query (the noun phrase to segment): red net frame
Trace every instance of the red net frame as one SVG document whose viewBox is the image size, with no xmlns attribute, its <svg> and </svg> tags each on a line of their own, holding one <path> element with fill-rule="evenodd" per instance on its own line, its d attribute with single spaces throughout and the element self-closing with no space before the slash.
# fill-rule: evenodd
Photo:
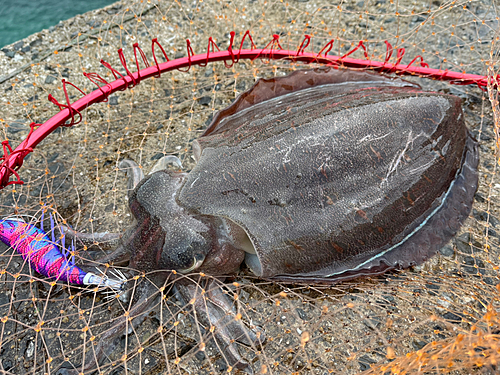
<svg viewBox="0 0 500 375">
<path fill-rule="evenodd" d="M 100 63 L 112 72 L 115 81 L 109 82 L 96 73 L 84 73 L 82 74 L 99 88 L 87 94 L 70 82 L 62 80 L 66 104 L 60 103 L 50 94 L 48 100 L 58 106 L 60 111 L 42 124 L 31 123 L 29 135 L 14 151 L 7 140 L 2 142 L 3 150 L 0 167 L 0 189 L 13 184 L 23 184 L 18 172 L 26 156 L 46 137 L 60 126 L 69 127 L 79 123 L 82 118 L 80 111 L 93 104 L 106 101 L 111 94 L 134 87 L 143 80 L 153 77 L 160 77 L 162 73 L 177 70 L 187 73 L 192 65 L 205 66 L 209 63 L 223 61 L 228 69 L 242 59 L 253 60 L 257 59 L 286 60 L 308 64 L 317 63 L 339 68 L 368 69 L 383 73 L 402 75 L 411 75 L 445 81 L 458 85 L 476 85 L 482 90 L 486 90 L 490 80 L 490 86 L 499 87 L 500 79 L 498 75 L 491 77 L 439 69 L 431 69 L 421 56 L 416 56 L 407 64 L 400 64 L 406 52 L 404 48 L 394 49 L 390 43 L 386 41 L 386 55 L 384 61 L 370 60 L 366 46 L 361 40 L 357 46 L 343 56 L 329 55 L 334 45 L 334 39 L 330 40 L 318 53 L 306 52 L 311 42 L 311 36 L 305 35 L 297 50 L 286 50 L 281 47 L 278 35 L 274 34 L 272 38 L 264 48 L 257 48 L 248 29 L 244 34 L 237 52 L 233 50 L 235 31 L 230 32 L 231 37 L 227 50 L 221 51 L 213 39 L 209 37 L 206 53 L 194 54 L 190 41 L 186 40 L 187 57 L 170 60 L 157 38 L 152 39 L 151 47 L 154 64 L 150 64 L 144 52 L 136 42 L 133 46 L 136 72 L 130 71 L 121 48 L 117 51 L 122 65 L 127 74 L 122 74 L 102 59 Z M 71 85 L 85 95 L 71 104 L 67 91 L 67 85 Z M 155 50 L 155 45 L 160 49 L 166 62 L 159 64 Z M 365 59 L 356 59 L 349 56 L 362 48 Z M 243 44 L 247 38 L 251 45 L 251 49 L 243 49 Z M 389 61 L 396 50 L 396 63 Z M 140 59 L 146 67 L 140 70 Z M 11 175 L 15 175 L 15 180 L 9 182 Z"/>
</svg>

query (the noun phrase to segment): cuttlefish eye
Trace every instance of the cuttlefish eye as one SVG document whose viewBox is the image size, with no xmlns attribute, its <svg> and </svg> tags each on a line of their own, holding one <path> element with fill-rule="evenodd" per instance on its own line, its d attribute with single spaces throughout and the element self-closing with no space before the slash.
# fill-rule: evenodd
<svg viewBox="0 0 500 375">
<path fill-rule="evenodd" d="M 196 270 L 202 265 L 205 259 L 207 251 L 207 245 L 206 241 L 194 241 L 187 244 L 186 243 L 175 246 L 170 245 L 166 239 L 162 255 L 162 268 L 175 270 L 180 273 L 185 274 Z"/>
<path fill-rule="evenodd" d="M 156 269 L 173 270 L 184 273 L 192 271 L 200 267 L 209 251 L 212 241 L 209 228 L 200 217 L 193 215 L 178 205 L 176 199 L 176 194 L 181 185 L 186 174 L 161 170 L 149 175 L 142 180 L 131 195 L 129 200 L 130 208 L 137 222 L 141 223 L 141 243 L 148 243 L 149 251 L 145 249 L 135 258 L 141 257 L 143 253 L 151 253 L 148 266 Z M 153 250 L 152 243 L 158 244 Z M 150 227 L 154 227 L 153 231 Z"/>
<path fill-rule="evenodd" d="M 188 268 L 183 269 L 179 269 L 178 272 L 185 274 L 192 272 L 199 268 L 203 263 L 205 259 L 205 255 L 198 253 L 196 254 L 195 254 L 192 261 L 192 265 Z"/>
</svg>

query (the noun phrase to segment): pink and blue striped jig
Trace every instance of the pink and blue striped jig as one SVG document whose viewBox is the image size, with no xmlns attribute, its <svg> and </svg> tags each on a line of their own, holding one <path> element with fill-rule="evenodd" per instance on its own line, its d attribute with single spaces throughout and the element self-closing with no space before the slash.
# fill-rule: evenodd
<svg viewBox="0 0 500 375">
<path fill-rule="evenodd" d="M 52 217 L 51 215 L 52 233 L 52 242 L 44 230 L 26 222 L 19 218 L 11 218 L 0 220 L 0 240 L 15 249 L 30 266 L 34 270 L 42 275 L 57 281 L 61 281 L 80 286 L 89 285 L 95 285 L 101 288 L 109 288 L 119 295 L 123 292 L 125 285 L 125 279 L 121 273 L 114 273 L 118 280 L 112 279 L 103 274 L 100 276 L 90 272 L 86 272 L 76 265 L 73 260 L 70 260 L 60 251 L 54 238 L 53 230 L 54 226 Z M 63 251 L 69 253 L 62 245 Z M 64 244 L 64 236 L 61 243 Z"/>
</svg>

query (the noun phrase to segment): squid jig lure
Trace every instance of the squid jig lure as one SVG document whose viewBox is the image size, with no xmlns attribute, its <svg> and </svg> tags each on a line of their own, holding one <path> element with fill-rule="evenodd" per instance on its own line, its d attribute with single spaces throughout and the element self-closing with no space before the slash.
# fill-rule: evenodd
<svg viewBox="0 0 500 375">
<path fill-rule="evenodd" d="M 115 269 L 112 273 L 117 279 L 110 278 L 101 271 L 102 275 L 97 275 L 91 272 L 86 272 L 76 265 L 73 260 L 68 259 L 59 249 L 64 243 L 64 233 L 59 247 L 53 237 L 52 242 L 46 232 L 41 228 L 36 227 L 32 224 L 26 223 L 22 218 L 8 218 L 0 220 L 0 240 L 15 249 L 30 266 L 35 271 L 44 276 L 55 280 L 77 285 L 84 286 L 93 285 L 103 289 L 109 289 L 120 296 L 123 292 L 125 287 L 126 277 L 119 271 Z M 52 234 L 54 227 L 54 223 L 51 215 Z"/>
</svg>

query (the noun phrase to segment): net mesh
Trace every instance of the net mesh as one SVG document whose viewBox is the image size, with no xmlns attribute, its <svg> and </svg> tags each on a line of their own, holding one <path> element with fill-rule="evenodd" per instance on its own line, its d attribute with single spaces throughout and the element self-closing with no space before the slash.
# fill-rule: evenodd
<svg viewBox="0 0 500 375">
<path fill-rule="evenodd" d="M 457 236 L 427 263 L 405 271 L 328 286 L 300 286 L 259 280 L 243 274 L 227 280 L 223 290 L 235 300 L 235 307 L 244 322 L 262 327 L 268 339 L 263 346 L 238 346 L 255 373 L 280 374 L 370 373 L 385 374 L 434 373 L 496 373 L 500 354 L 499 278 L 500 182 L 497 173 L 496 141 L 500 124 L 499 92 L 490 84 L 485 92 L 474 86 L 459 86 L 436 80 L 409 77 L 427 89 L 461 96 L 467 125 L 480 143 L 480 180 L 472 212 Z M 129 66 L 135 66 L 133 43 L 148 47 L 156 37 L 171 59 L 186 56 L 186 41 L 188 37 L 196 54 L 205 52 L 209 36 L 226 49 L 232 29 L 240 39 L 249 29 L 257 46 L 264 47 L 278 33 L 283 49 L 297 50 L 305 34 L 312 35 L 311 47 L 316 53 L 334 38 L 332 53 L 341 56 L 352 50 L 362 39 L 372 60 L 385 61 L 387 40 L 396 48 L 406 48 L 405 63 L 419 55 L 433 68 L 495 77 L 499 69 L 499 8 L 495 1 L 405 1 L 385 0 L 341 1 L 124 1 L 59 24 L 54 30 L 41 32 L 24 40 L 30 50 L 0 57 L 2 71 L 0 119 L 3 138 L 16 146 L 28 135 L 30 122 L 42 123 L 59 111 L 46 97 L 50 94 L 64 104 L 63 77 L 88 93 L 96 88 L 82 73 L 95 72 L 112 82 L 112 73 L 100 64 L 101 58 L 121 69 L 117 49 L 123 48 Z M 0 193 L 0 216 L 27 215 L 39 226 L 42 213 L 83 233 L 123 232 L 129 224 L 126 175 L 117 166 L 123 158 L 135 160 L 146 174 L 163 155 L 178 155 L 187 171 L 194 165 L 190 146 L 216 113 L 261 77 L 283 76 L 294 70 L 304 68 L 304 64 L 260 59 L 240 62 L 227 69 L 223 62 L 191 67 L 188 72 L 173 71 L 144 81 L 134 88 L 111 95 L 105 103 L 94 104 L 81 112 L 82 120 L 77 126 L 59 128 L 42 142 L 26 160 L 20 173 L 25 185 L 10 185 Z M 118 319 L 129 315 L 131 306 L 115 298 L 48 280 L 35 273 L 12 248 L 0 246 L 0 372 L 8 374 L 39 374 L 64 373 L 61 365 L 82 371 L 82 362 Z M 192 316 L 193 306 L 174 299 L 169 283 L 155 291 L 155 307 L 134 324 L 130 319 L 126 334 L 99 366 L 100 373 L 163 374 L 235 372 L 212 339 L 210 327 L 199 327 Z M 92 246 L 79 243 L 73 255 L 78 262 L 97 258 L 107 252 L 107 243 L 96 242 Z M 151 282 L 151 275 L 135 273 L 128 286 L 133 293 L 135 284 Z M 72 102 L 82 96 L 77 90 L 67 88 Z M 352 55 L 363 58 L 361 49 Z"/>
</svg>

